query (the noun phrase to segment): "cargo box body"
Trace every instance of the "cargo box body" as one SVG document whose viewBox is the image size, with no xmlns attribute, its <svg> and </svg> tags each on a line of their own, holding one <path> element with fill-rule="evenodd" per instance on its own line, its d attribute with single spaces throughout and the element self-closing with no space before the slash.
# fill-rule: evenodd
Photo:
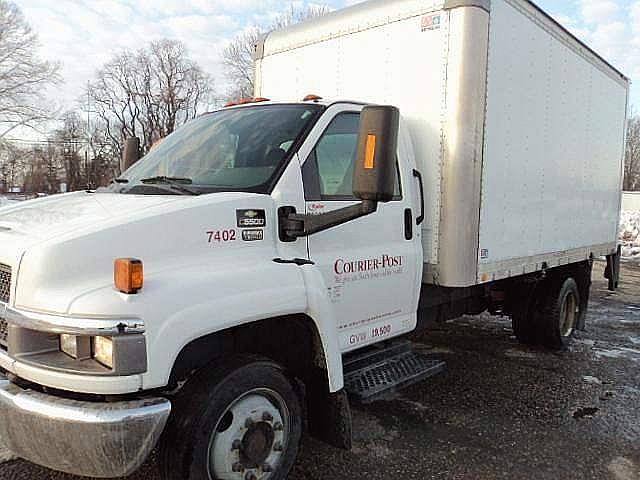
<svg viewBox="0 0 640 480">
<path fill-rule="evenodd" d="M 423 225 L 424 282 L 450 287 L 464 287 L 506 278 L 613 252 L 616 248 L 629 83 L 625 77 L 527 0 L 374 0 L 267 36 L 257 49 L 256 95 L 278 100 L 297 100 L 310 93 L 332 98 L 398 106 L 412 139 L 417 163 L 424 179 L 426 220 Z"/>
</svg>

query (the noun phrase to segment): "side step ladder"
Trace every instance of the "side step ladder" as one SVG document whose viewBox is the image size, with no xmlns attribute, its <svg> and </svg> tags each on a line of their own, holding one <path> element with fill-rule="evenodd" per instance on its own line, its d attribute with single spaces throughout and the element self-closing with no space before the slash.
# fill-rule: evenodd
<svg viewBox="0 0 640 480">
<path fill-rule="evenodd" d="M 345 389 L 351 398 L 362 403 L 369 403 L 396 391 L 438 374 L 445 370 L 445 363 L 413 351 L 409 341 L 394 341 L 350 354 L 343 358 Z"/>
</svg>

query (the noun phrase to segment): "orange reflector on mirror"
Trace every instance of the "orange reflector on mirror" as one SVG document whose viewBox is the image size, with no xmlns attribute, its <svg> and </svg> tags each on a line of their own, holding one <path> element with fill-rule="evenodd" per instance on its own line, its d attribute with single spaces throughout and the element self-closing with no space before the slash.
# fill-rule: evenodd
<svg viewBox="0 0 640 480">
<path fill-rule="evenodd" d="M 365 169 L 374 169 L 375 165 L 376 136 L 370 133 L 367 138 L 366 145 L 365 165 L 364 166 Z"/>
</svg>

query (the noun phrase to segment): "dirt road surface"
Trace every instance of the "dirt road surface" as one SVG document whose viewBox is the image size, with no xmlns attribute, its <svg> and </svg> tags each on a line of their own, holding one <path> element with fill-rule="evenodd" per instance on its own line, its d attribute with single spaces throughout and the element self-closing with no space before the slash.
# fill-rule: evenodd
<svg viewBox="0 0 640 480">
<path fill-rule="evenodd" d="M 513 337 L 509 320 L 485 316 L 463 318 L 442 325 L 418 339 L 422 350 L 448 362 L 446 374 L 406 389 L 387 400 L 354 408 L 355 448 L 350 452 L 336 450 L 312 439 L 305 439 L 298 463 L 290 480 L 401 479 L 491 480 L 495 479 L 612 480 L 640 480 L 640 266 L 624 265 L 621 289 L 616 293 L 607 292 L 601 265 L 597 265 L 588 322 L 588 332 L 581 333 L 568 351 L 555 353 L 519 346 Z M 0 479 L 76 480 L 70 476 L 48 471 L 20 460 L 0 465 Z M 156 465 L 153 459 L 130 480 L 157 480 Z"/>
</svg>

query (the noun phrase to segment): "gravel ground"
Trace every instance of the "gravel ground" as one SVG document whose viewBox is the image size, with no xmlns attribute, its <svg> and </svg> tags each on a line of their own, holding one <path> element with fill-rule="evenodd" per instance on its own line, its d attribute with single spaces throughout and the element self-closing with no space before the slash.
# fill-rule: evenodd
<svg viewBox="0 0 640 480">
<path fill-rule="evenodd" d="M 640 266 L 626 265 L 621 289 L 615 294 L 607 291 L 598 264 L 592 297 L 588 332 L 580 333 L 569 351 L 554 353 L 519 346 L 513 338 L 509 320 L 485 316 L 463 318 L 440 326 L 418 339 L 421 349 L 447 361 L 448 369 L 445 374 L 409 388 L 387 400 L 354 408 L 355 448 L 350 452 L 336 450 L 312 439 L 305 439 L 298 463 L 290 480 L 352 479 L 525 479 L 582 480 L 587 479 L 640 480 Z M 0 479 L 39 479 L 74 480 L 71 476 L 53 473 L 20 460 L 0 465 Z M 156 462 L 152 459 L 131 480 L 157 480 Z"/>
</svg>

